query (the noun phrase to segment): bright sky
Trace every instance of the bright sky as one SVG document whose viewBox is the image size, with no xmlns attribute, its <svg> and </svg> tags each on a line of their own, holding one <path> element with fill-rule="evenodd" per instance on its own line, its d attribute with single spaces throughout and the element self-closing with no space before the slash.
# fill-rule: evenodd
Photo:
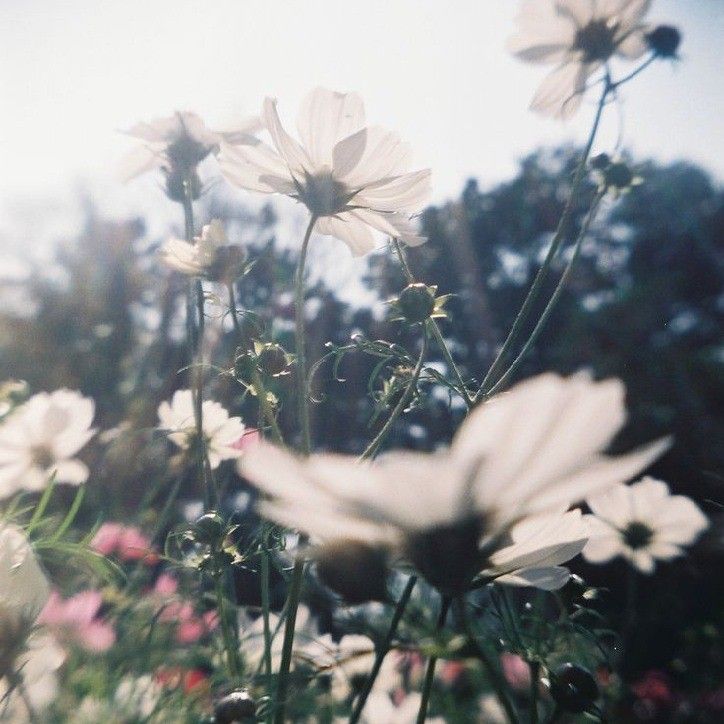
<svg viewBox="0 0 724 724">
<path fill-rule="evenodd" d="M 23 198 L 60 198 L 61 191 L 82 179 L 101 188 L 115 187 L 112 171 L 129 142 L 116 131 L 177 109 L 195 109 L 213 126 L 258 111 L 264 95 L 277 95 L 283 115 L 293 118 L 301 96 L 315 85 L 360 92 L 366 102 L 368 120 L 394 129 L 413 144 L 419 166 L 432 166 L 436 201 L 458 194 L 466 177 L 475 176 L 488 183 L 514 172 L 517 159 L 538 145 L 584 138 L 591 117 L 590 105 L 569 125 L 538 118 L 526 108 L 546 68 L 524 65 L 507 54 L 504 47 L 519 3 L 511 0 L 21 0 L 0 0 L 0 90 L 5 104 L 0 119 L 0 207 Z M 636 153 L 668 160 L 681 156 L 697 160 L 724 177 L 724 134 L 720 133 L 724 96 L 720 45 L 724 34 L 723 0 L 655 0 L 650 19 L 678 24 L 685 34 L 681 64 L 658 63 L 625 89 L 625 140 Z M 617 136 L 619 114 L 610 112 L 600 140 L 601 151 Z"/>
</svg>

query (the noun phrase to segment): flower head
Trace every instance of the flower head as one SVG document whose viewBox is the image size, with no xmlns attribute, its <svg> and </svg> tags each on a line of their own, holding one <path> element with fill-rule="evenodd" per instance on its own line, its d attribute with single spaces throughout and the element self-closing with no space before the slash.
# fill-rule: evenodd
<svg viewBox="0 0 724 724">
<path fill-rule="evenodd" d="M 195 197 L 200 190 L 200 183 L 196 174 L 197 166 L 209 155 L 217 152 L 222 141 L 232 146 L 259 143 L 253 134 L 258 131 L 260 126 L 258 118 L 249 118 L 242 121 L 237 129 L 226 131 L 211 131 L 197 114 L 187 111 L 180 111 L 171 116 L 137 124 L 125 133 L 141 141 L 141 145 L 129 153 L 122 163 L 121 176 L 126 181 L 157 168 L 162 170 L 167 180 L 167 191 L 170 197 L 180 201 L 184 198 L 184 182 L 190 180 L 199 186 L 192 191 Z"/>
<path fill-rule="evenodd" d="M 593 513 L 587 517 L 589 540 L 582 553 L 589 562 L 602 563 L 621 555 L 641 572 L 649 574 L 653 572 L 656 559 L 669 560 L 682 555 L 684 546 L 690 545 L 708 526 L 708 520 L 692 500 L 684 496 L 670 494 L 668 484 L 647 476 L 631 486 L 617 485 L 609 490 L 586 500 Z"/>
<path fill-rule="evenodd" d="M 430 170 L 410 172 L 410 150 L 396 134 L 376 126 L 366 126 L 363 102 L 357 94 L 335 92 L 318 87 L 303 99 L 297 122 L 301 144 L 282 127 L 274 98 L 264 100 L 262 121 L 274 145 L 234 146 L 223 144 L 219 164 L 229 183 L 256 192 L 285 194 L 305 204 L 317 220 L 315 230 L 322 234 L 334 236 L 345 242 L 356 256 L 368 253 L 376 247 L 374 231 L 398 238 L 411 246 L 425 241 L 417 233 L 409 217 L 423 209 L 430 196 Z"/>
<path fill-rule="evenodd" d="M 75 391 L 62 389 L 49 393 L 43 392 L 35 395 L 11 414 L 0 427 L 0 498 L 8 496 L 22 489 L 34 491 L 43 489 L 52 476 L 57 482 L 79 485 L 87 480 L 89 472 L 85 464 L 74 458 L 96 432 L 91 426 L 94 415 L 94 402 Z"/>
<path fill-rule="evenodd" d="M 463 590 L 477 573 L 506 576 L 532 568 L 547 570 L 546 576 L 503 580 L 509 583 L 549 586 L 563 576 L 550 570 L 579 551 L 584 541 L 575 513 L 554 525 L 543 518 L 521 525 L 528 516 L 559 511 L 593 493 L 635 475 L 666 449 L 667 441 L 660 441 L 623 456 L 612 457 L 601 455 L 625 420 L 624 389 L 618 380 L 595 382 L 586 374 L 565 378 L 546 373 L 521 384 L 474 410 L 462 425 L 447 452 L 432 454 L 401 452 L 388 454 L 373 464 L 361 464 L 349 456 L 317 455 L 303 461 L 273 446 L 261 445 L 245 455 L 239 470 L 269 498 L 260 503 L 260 513 L 281 524 L 300 529 L 322 542 L 348 539 L 386 547 L 406 556 L 435 587 L 454 594 Z"/>
<path fill-rule="evenodd" d="M 236 458 L 243 454 L 237 445 L 245 430 L 245 426 L 239 417 L 230 417 L 227 410 L 219 403 L 207 399 L 202 406 L 202 423 L 205 446 L 211 468 L 215 469 L 223 460 Z M 196 440 L 196 430 L 192 391 L 187 389 L 175 391 L 170 404 L 165 401 L 160 404 L 158 411 L 160 429 L 169 432 L 168 437 L 175 445 L 185 450 L 192 446 Z"/>
<path fill-rule="evenodd" d="M 193 243 L 175 238 L 169 239 L 164 245 L 161 252 L 162 261 L 169 267 L 185 275 L 204 277 L 212 281 L 229 282 L 241 275 L 246 255 L 242 247 L 229 243 L 221 221 L 213 220 L 210 224 L 203 226 L 201 235 L 195 238 Z"/>
<path fill-rule="evenodd" d="M 633 61 L 642 56 L 649 47 L 645 35 L 647 28 L 642 22 L 652 0 L 524 0 L 518 19 L 519 29 L 508 41 L 509 50 L 524 61 L 542 64 L 556 64 L 555 68 L 543 82 L 532 101 L 531 108 L 543 114 L 565 120 L 574 114 L 579 107 L 586 88 L 587 79 L 614 56 Z"/>
</svg>

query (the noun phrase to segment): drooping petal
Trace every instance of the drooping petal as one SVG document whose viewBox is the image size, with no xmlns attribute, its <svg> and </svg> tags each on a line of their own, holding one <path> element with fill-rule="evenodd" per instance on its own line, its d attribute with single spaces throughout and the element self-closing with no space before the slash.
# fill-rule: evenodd
<svg viewBox="0 0 724 724">
<path fill-rule="evenodd" d="M 499 584 L 510 585 L 522 587 L 528 586 L 550 591 L 558 590 L 564 586 L 570 578 L 570 572 L 567 568 L 559 566 L 552 566 L 550 567 L 523 569 L 511 574 L 507 574 L 497 578 L 495 582 Z"/>
<path fill-rule="evenodd" d="M 317 233 L 334 236 L 347 244 L 351 250 L 354 256 L 362 256 L 374 250 L 378 244 L 368 225 L 348 212 L 334 216 L 321 217 L 314 228 Z"/>
<path fill-rule="evenodd" d="M 415 225 L 411 219 L 402 214 L 394 213 L 380 213 L 361 208 L 348 212 L 353 216 L 361 220 L 373 228 L 391 237 L 396 238 L 409 246 L 418 246 L 425 242 L 427 239 L 419 234 Z"/>
<path fill-rule="evenodd" d="M 580 106 L 585 88 L 585 82 L 589 72 L 589 67 L 581 63 L 571 60 L 554 69 L 544 80 L 535 95 L 530 106 L 532 110 L 561 120 L 566 120 L 576 113 Z"/>
<path fill-rule="evenodd" d="M 568 17 L 575 23 L 578 28 L 582 28 L 590 22 L 595 15 L 596 0 L 555 0 L 555 5 L 558 13 L 564 17 Z"/>
<path fill-rule="evenodd" d="M 365 186 L 362 191 L 353 197 L 351 203 L 355 205 L 364 206 L 376 211 L 401 212 L 415 213 L 422 210 L 429 201 L 431 193 L 431 169 L 424 169 L 390 179 L 385 179 Z"/>
</svg>

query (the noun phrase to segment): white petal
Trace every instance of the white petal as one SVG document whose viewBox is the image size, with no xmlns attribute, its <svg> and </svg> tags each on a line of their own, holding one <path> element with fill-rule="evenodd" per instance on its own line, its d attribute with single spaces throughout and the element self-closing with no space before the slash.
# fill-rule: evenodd
<svg viewBox="0 0 724 724">
<path fill-rule="evenodd" d="M 311 91 L 302 101 L 297 120 L 299 136 L 312 161 L 317 167 L 326 166 L 331 168 L 333 160 L 333 149 L 338 142 L 360 130 L 364 126 L 365 118 L 363 100 L 355 93 L 341 93 L 318 87 Z"/>
<path fill-rule="evenodd" d="M 88 467 L 80 461 L 75 459 L 71 460 L 64 460 L 53 464 L 49 469 L 49 473 L 55 471 L 55 480 L 59 483 L 65 483 L 74 485 L 78 485 L 84 483 L 88 479 L 89 473 Z"/>
<path fill-rule="evenodd" d="M 333 217 L 323 217 L 318 220 L 315 229 L 317 233 L 334 236 L 347 244 L 351 250 L 354 256 L 362 256 L 374 250 L 378 244 L 368 225 L 358 218 L 349 213 L 343 213 Z"/>
<path fill-rule="evenodd" d="M 585 81 L 591 71 L 590 66 L 571 60 L 554 69 L 544 80 L 536 93 L 530 106 L 532 110 L 561 120 L 566 120 L 576 113 L 580 106 L 585 88 Z"/>
<path fill-rule="evenodd" d="M 596 0 L 555 0 L 555 4 L 560 15 L 567 17 L 574 21 L 577 27 L 580 28 L 588 24 L 594 16 L 595 4 Z"/>
<path fill-rule="evenodd" d="M 276 99 L 266 98 L 263 105 L 263 118 L 265 126 L 270 134 L 278 152 L 282 157 L 293 174 L 302 174 L 304 170 L 313 172 L 313 165 L 306 153 L 299 143 L 286 132 L 281 123 L 276 106 Z M 240 147 L 245 150 L 252 147 Z"/>
<path fill-rule="evenodd" d="M 417 246 L 425 242 L 427 239 L 419 234 L 415 225 L 409 218 L 401 214 L 393 213 L 378 213 L 365 209 L 356 209 L 349 213 L 375 229 L 394 238 L 398 239 L 409 246 Z"/>
<path fill-rule="evenodd" d="M 247 190 L 265 193 L 276 193 L 293 194 L 297 191 L 288 167 L 281 157 L 273 150 L 264 144 L 253 146 L 239 146 L 233 147 L 222 143 L 219 164 L 222 173 L 229 183 Z"/>
<path fill-rule="evenodd" d="M 400 139 L 398 134 L 378 126 L 372 126 L 365 129 L 365 144 L 364 153 L 354 168 L 341 175 L 335 172 L 336 176 L 350 188 L 360 188 L 387 178 L 400 176 L 408 172 L 412 159 L 411 147 Z"/>
<path fill-rule="evenodd" d="M 164 162 L 163 150 L 149 146 L 138 146 L 124 156 L 120 163 L 117 171 L 117 175 L 122 182 L 127 182 L 155 168 L 161 167 Z"/>
<path fill-rule="evenodd" d="M 500 577 L 495 580 L 496 584 L 512 585 L 517 586 L 529 586 L 550 591 L 557 590 L 564 586 L 568 581 L 570 577 L 570 572 L 567 568 L 559 566 L 536 568 L 521 570 L 513 574 L 508 574 Z"/>
<path fill-rule="evenodd" d="M 422 210 L 429 201 L 431 193 L 431 169 L 424 169 L 367 186 L 353 198 L 350 203 L 379 211 L 398 212 L 402 211 L 413 213 Z"/>
<path fill-rule="evenodd" d="M 617 43 L 616 52 L 621 56 L 629 60 L 634 60 L 640 58 L 649 50 L 649 46 L 646 40 L 644 32 L 640 30 L 635 30 L 630 32 L 622 39 Z"/>
</svg>

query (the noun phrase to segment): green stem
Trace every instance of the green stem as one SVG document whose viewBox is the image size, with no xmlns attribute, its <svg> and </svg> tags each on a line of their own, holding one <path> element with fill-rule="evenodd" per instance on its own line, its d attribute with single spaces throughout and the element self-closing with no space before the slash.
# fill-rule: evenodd
<svg viewBox="0 0 724 724">
<path fill-rule="evenodd" d="M 263 417 L 271 430 L 274 441 L 280 445 L 283 445 L 283 437 L 277 421 L 276 416 L 268 398 L 264 383 L 258 370 L 254 369 L 251 382 L 261 409 Z M 243 342 L 243 335 L 237 312 L 235 295 L 233 282 L 229 282 L 227 285 L 229 300 L 229 305 L 233 327 L 240 344 Z"/>
<path fill-rule="evenodd" d="M 462 396 L 468 408 L 472 406 L 473 400 L 470 396 L 459 369 L 452 356 L 442 334 L 436 319 L 430 319 L 430 327 L 437 343 L 445 359 L 456 378 L 458 382 L 460 395 Z M 414 283 L 415 279 L 405 255 L 404 251 L 398 239 L 392 238 L 393 247 L 399 260 L 405 276 L 408 283 Z"/>
<path fill-rule="evenodd" d="M 267 680 L 267 691 L 271 694 L 272 670 L 272 653 L 271 655 L 272 642 L 269 613 L 270 613 L 270 569 L 268 544 L 265 525 L 262 534 L 261 565 L 261 595 L 263 626 L 264 646 L 264 660 L 265 672 Z M 269 710 L 267 721 L 271 721 L 271 710 Z"/>
<path fill-rule="evenodd" d="M 276 695 L 276 711 L 274 720 L 275 724 L 285 724 L 285 713 L 289 674 L 292 656 L 297 611 L 302 587 L 304 567 L 304 559 L 297 556 L 293 568 L 287 602 L 287 613 L 278 679 Z"/>
<path fill-rule="evenodd" d="M 427 351 L 427 323 L 424 328 L 421 351 L 419 356 L 411 378 L 403 394 L 387 420 L 383 426 L 361 455 L 360 459 L 365 460 L 374 457 L 379 448 L 391 430 L 396 421 L 410 402 L 416 385 L 419 379 L 424 363 Z"/>
<path fill-rule="evenodd" d="M 309 244 L 311 236 L 317 217 L 312 213 L 303 240 L 295 276 L 295 343 L 297 359 L 297 371 L 296 369 L 298 415 L 301 437 L 301 447 L 304 454 L 309 454 L 311 447 L 308 392 L 307 385 L 307 371 L 305 345 L 304 320 L 304 274 Z"/>
<path fill-rule="evenodd" d="M 530 662 L 529 666 L 530 666 L 530 720 L 531 724 L 539 724 L 538 705 L 539 684 L 540 668 L 540 662 Z"/>
<path fill-rule="evenodd" d="M 418 715 L 416 720 L 417 724 L 424 724 L 427 716 L 427 711 L 433 683 L 437 659 L 438 657 L 434 654 L 429 657 L 421 694 L 421 701 Z M 438 632 L 443 628 L 452 600 L 449 596 L 443 596 L 441 602 L 441 607 L 438 617 L 436 629 Z"/>
<path fill-rule="evenodd" d="M 583 153 L 575 172 L 570 194 L 561 216 L 559 223 L 547 254 L 517 315 L 505 341 L 484 378 L 475 396 L 475 402 L 488 397 L 498 374 L 516 342 L 534 306 L 543 290 L 543 286 L 553 261 L 565 237 L 573 212 L 574 204 L 584 177 L 584 172 L 600 123 L 607 98 L 611 90 L 611 81 L 607 76 L 605 86 L 598 104 L 593 124 Z"/>
<path fill-rule="evenodd" d="M 482 663 L 499 700 L 511 724 L 518 724 L 519 720 L 516 710 L 508 694 L 504 677 L 496 664 L 492 661 L 484 647 L 479 643 L 471 625 L 465 606 L 464 598 L 460 597 L 456 602 L 456 609 L 468 641 L 474 648 L 477 656 Z"/>
<path fill-rule="evenodd" d="M 226 605 L 226 599 L 224 593 L 224 570 L 219 570 L 214 574 L 215 591 L 223 642 L 226 653 L 228 671 L 230 676 L 235 682 L 239 680 L 242 668 L 239 653 L 239 644 L 233 628 L 230 623 L 229 616 Z"/>
<path fill-rule="evenodd" d="M 389 651 L 401 619 L 408 603 L 417 580 L 416 576 L 412 575 L 408 579 L 407 583 L 396 606 L 385 638 L 377 648 L 374 664 L 365 682 L 364 687 L 357 700 L 349 720 L 349 724 L 356 724 L 359 720 L 369 695 L 373 687 L 386 656 Z"/>
<path fill-rule="evenodd" d="M 572 255 L 552 295 L 534 328 L 521 350 L 510 366 L 494 385 L 490 389 L 487 394 L 491 396 L 495 394 L 505 386 L 518 369 L 540 336 L 568 282 L 581 251 L 582 246 L 591 224 L 595 219 L 603 194 L 599 193 L 595 199 L 582 226 L 575 244 Z"/>
</svg>

